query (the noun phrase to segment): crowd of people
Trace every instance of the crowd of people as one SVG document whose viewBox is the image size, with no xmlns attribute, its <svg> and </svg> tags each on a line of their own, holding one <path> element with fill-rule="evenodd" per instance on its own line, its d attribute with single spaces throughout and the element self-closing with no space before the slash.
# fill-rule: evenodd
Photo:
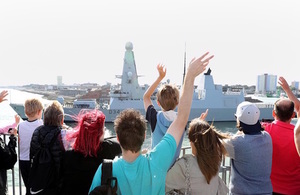
<svg viewBox="0 0 300 195">
<path fill-rule="evenodd" d="M 106 159 L 114 159 L 112 165 L 112 176 L 116 178 L 118 183 L 117 194 L 290 194 L 300 194 L 300 119 L 295 126 L 290 122 L 295 116 L 300 117 L 300 102 L 292 92 L 287 82 L 283 77 L 279 77 L 279 84 L 286 93 L 289 98 L 280 98 L 274 104 L 273 114 L 274 122 L 260 122 L 260 110 L 255 104 L 248 102 L 241 102 L 235 112 L 237 133 L 233 135 L 225 132 L 220 132 L 214 125 L 204 121 L 209 111 L 199 113 L 199 117 L 192 120 L 189 124 L 187 132 L 191 148 L 191 153 L 179 157 L 186 126 L 188 122 L 189 112 L 191 107 L 195 78 L 206 70 L 207 65 L 214 56 L 209 56 L 208 52 L 198 58 L 194 58 L 190 63 L 185 76 L 181 95 L 176 85 L 164 84 L 159 87 L 167 72 L 165 66 L 161 64 L 157 65 L 158 77 L 144 94 L 144 108 L 146 112 L 145 118 L 138 110 L 128 109 L 121 112 L 114 121 L 114 129 L 117 137 L 105 139 L 105 116 L 100 110 L 82 110 L 77 116 L 73 116 L 77 122 L 74 128 L 70 128 L 64 124 L 64 112 L 61 104 L 55 101 L 44 109 L 42 103 L 37 99 L 26 99 L 24 110 L 28 120 L 20 122 L 20 117 L 16 115 L 14 124 L 0 129 L 0 133 L 9 133 L 19 138 L 19 165 L 23 181 L 26 188 L 26 195 L 35 194 L 89 194 L 102 184 L 102 162 Z M 219 176 L 220 165 L 224 156 L 230 157 L 231 169 L 230 183 L 228 188 Z M 142 151 L 142 146 L 145 140 L 147 121 L 150 125 L 152 146 L 148 151 Z M 0 166 L 0 195 L 6 194 L 6 169 Z M 157 103 L 161 111 L 156 110 L 150 96 L 157 90 Z M 41 167 L 52 163 L 47 159 L 49 154 L 53 160 L 53 167 L 48 166 L 43 173 L 37 172 Z M 0 102 L 5 101 L 8 92 L 3 90 L 0 94 Z M 0 162 L 4 159 L 1 155 Z"/>
</svg>

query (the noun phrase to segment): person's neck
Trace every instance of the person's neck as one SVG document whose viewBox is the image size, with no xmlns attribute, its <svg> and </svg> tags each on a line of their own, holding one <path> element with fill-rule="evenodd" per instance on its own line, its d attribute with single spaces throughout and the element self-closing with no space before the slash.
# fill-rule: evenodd
<svg viewBox="0 0 300 195">
<path fill-rule="evenodd" d="M 126 161 L 128 162 L 132 162 L 136 160 L 141 153 L 140 151 L 135 153 L 131 151 L 127 150 L 124 150 L 122 147 L 122 158 Z"/>
<path fill-rule="evenodd" d="M 274 119 L 280 121 L 284 123 L 290 124 L 292 120 L 292 118 L 286 121 L 283 121 L 281 120 L 277 117 Z"/>
<path fill-rule="evenodd" d="M 28 119 L 26 120 L 30 121 L 34 121 L 40 119 L 37 117 L 28 117 Z"/>
</svg>

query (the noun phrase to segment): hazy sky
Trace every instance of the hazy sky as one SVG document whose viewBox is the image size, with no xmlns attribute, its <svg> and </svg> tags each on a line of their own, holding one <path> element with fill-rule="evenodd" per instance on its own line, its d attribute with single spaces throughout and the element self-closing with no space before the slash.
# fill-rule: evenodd
<svg viewBox="0 0 300 195">
<path fill-rule="evenodd" d="M 299 72 L 300 56 L 300 1 L 278 0 L 212 0 L 202 1 L 154 0 L 150 1 L 130 0 L 93 1 L 89 0 L 51 0 L 21 1 L 0 1 L 0 62 L 1 66 L 0 77 L 0 86 L 15 85 L 21 85 L 33 83 L 44 84 L 56 84 L 57 75 L 63 76 L 63 83 L 68 84 L 90 82 L 102 84 L 109 82 L 116 83 L 120 81 L 114 76 L 121 74 L 125 49 L 125 44 L 129 41 L 133 43 L 138 74 L 145 76 L 140 78 L 140 83 L 151 83 L 157 75 L 156 64 L 160 62 L 167 66 L 167 77 L 174 83 L 181 83 L 182 79 L 185 44 L 187 53 L 187 62 L 207 51 L 216 56 L 210 63 L 215 84 L 237 84 L 256 85 L 257 76 L 266 73 L 286 77 L 289 83 L 300 80 Z"/>
</svg>

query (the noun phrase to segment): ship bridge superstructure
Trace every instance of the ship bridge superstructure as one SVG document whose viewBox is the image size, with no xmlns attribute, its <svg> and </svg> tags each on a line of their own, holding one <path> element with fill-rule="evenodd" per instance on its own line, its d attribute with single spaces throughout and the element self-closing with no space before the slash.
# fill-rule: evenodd
<svg viewBox="0 0 300 195">
<path fill-rule="evenodd" d="M 133 49 L 133 45 L 131 42 L 127 42 L 125 46 L 125 50 L 126 48 L 123 64 L 123 70 L 122 75 L 116 75 L 116 78 L 120 78 L 121 80 L 121 85 L 117 88 L 112 88 L 110 95 L 111 98 L 116 99 L 114 98 L 119 98 L 120 100 L 124 99 L 129 100 L 142 99 L 144 93 L 146 89 L 146 87 L 140 86 L 138 82 L 138 78 L 139 76 L 137 73 L 136 65 L 134 55 Z"/>
</svg>

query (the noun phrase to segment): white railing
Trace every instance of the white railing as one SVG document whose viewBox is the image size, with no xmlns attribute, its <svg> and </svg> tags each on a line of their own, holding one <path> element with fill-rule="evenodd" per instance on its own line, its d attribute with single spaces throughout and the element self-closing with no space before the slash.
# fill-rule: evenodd
<svg viewBox="0 0 300 195">
<path fill-rule="evenodd" d="M 16 195 L 16 191 L 19 191 L 19 195 L 25 194 L 26 190 L 21 177 L 21 172 L 20 172 L 18 164 L 19 162 L 17 161 L 13 169 L 7 171 L 8 181 L 8 194 L 11 195 Z M 219 172 L 219 175 L 223 180 L 227 186 L 229 185 L 230 177 L 230 172 L 231 168 L 230 165 L 230 161 L 228 157 L 224 157 L 221 164 Z M 181 156 L 186 154 L 190 154 L 191 152 L 191 147 L 189 146 L 184 146 L 186 147 L 182 147 Z M 0 136 L 2 136 L 3 139 L 7 144 L 8 140 L 8 136 L 10 135 L 2 134 Z M 19 149 L 18 152 L 17 150 L 19 158 Z M 23 190 L 23 194 L 22 192 Z"/>
</svg>

